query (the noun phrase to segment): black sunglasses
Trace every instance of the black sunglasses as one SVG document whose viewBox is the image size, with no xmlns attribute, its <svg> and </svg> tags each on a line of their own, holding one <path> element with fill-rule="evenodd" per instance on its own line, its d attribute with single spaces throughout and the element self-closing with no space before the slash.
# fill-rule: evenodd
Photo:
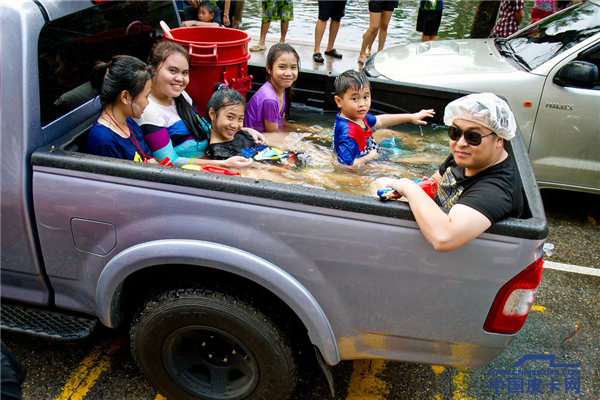
<svg viewBox="0 0 600 400">
<path fill-rule="evenodd" d="M 478 133 L 470 131 L 464 131 L 451 125 L 448 129 L 448 134 L 450 139 L 456 141 L 460 139 L 464 134 L 465 140 L 468 144 L 473 146 L 477 146 L 481 144 L 483 138 L 496 134 L 493 132 L 487 135 L 483 136 Z"/>
</svg>

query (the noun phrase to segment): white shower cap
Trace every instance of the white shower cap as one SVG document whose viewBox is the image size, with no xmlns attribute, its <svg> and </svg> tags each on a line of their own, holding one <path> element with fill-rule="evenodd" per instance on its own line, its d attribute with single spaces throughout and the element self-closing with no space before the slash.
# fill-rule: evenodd
<svg viewBox="0 0 600 400">
<path fill-rule="evenodd" d="M 444 121 L 444 125 L 451 126 L 455 119 L 461 119 L 477 123 L 489 129 L 500 137 L 506 140 L 510 140 L 515 136 L 516 128 L 516 122 L 514 116 L 507 103 L 493 93 L 476 93 L 462 97 L 451 102 L 445 107 Z"/>
</svg>

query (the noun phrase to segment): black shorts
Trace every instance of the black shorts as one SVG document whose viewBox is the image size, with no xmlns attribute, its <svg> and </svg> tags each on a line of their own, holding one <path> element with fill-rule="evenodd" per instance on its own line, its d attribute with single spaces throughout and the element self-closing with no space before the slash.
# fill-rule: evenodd
<svg viewBox="0 0 600 400">
<path fill-rule="evenodd" d="M 417 22 L 417 26 L 416 30 L 426 36 L 432 36 L 438 34 L 439 27 L 441 23 L 442 14 L 442 10 L 423 10 L 419 9 L 418 13 Z"/>
<path fill-rule="evenodd" d="M 369 8 L 369 12 L 376 13 L 380 13 L 383 11 L 393 11 L 397 6 L 398 8 L 399 1 L 369 1 L 368 8 Z"/>
<path fill-rule="evenodd" d="M 322 21 L 326 21 L 331 18 L 332 21 L 340 21 L 345 14 L 345 8 L 347 1 L 318 0 L 318 19 Z"/>
</svg>

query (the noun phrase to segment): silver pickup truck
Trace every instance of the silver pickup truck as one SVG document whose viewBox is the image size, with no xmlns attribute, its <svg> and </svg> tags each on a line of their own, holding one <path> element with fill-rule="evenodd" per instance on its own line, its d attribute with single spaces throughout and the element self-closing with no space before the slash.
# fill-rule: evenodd
<svg viewBox="0 0 600 400">
<path fill-rule="evenodd" d="M 94 156 L 84 153 L 85 137 L 101 108 L 86 86 L 86 74 L 91 63 L 117 53 L 129 53 L 145 60 L 150 45 L 161 35 L 159 20 L 176 27 L 181 23 L 172 2 L 157 1 L 141 2 L 44 1 L 1 2 L 1 206 L 1 252 L 2 328 L 69 342 L 87 337 L 100 324 L 110 328 L 130 326 L 132 355 L 150 383 L 168 399 L 287 399 L 295 387 L 299 355 L 314 354 L 325 372 L 342 360 L 373 358 L 442 365 L 472 367 L 487 365 L 509 345 L 523 325 L 540 283 L 542 247 L 548 232 L 542 202 L 521 135 L 506 145 L 518 164 L 527 203 L 526 216 L 497 222 L 478 238 L 451 253 L 437 253 L 421 233 L 406 202 L 386 203 L 375 197 Z M 373 79 L 374 111 L 393 112 L 432 107 L 439 110 L 466 92 L 403 85 Z M 301 70 L 296 100 L 325 109 L 332 106 L 333 76 Z M 265 71 L 253 66 L 255 88 Z"/>
</svg>

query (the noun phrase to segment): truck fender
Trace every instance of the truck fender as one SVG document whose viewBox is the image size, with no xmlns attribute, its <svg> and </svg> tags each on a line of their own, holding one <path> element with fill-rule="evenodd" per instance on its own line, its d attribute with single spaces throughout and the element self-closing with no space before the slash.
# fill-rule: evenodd
<svg viewBox="0 0 600 400">
<path fill-rule="evenodd" d="M 300 319 L 306 328 L 311 342 L 319 348 L 326 362 L 330 365 L 336 365 L 340 360 L 334 335 L 325 313 L 308 290 L 292 276 L 277 266 L 248 252 L 224 245 L 205 241 L 178 239 L 167 239 L 142 243 L 124 250 L 110 260 L 100 275 L 96 291 L 97 313 L 102 323 L 109 327 L 116 327 L 119 322 L 119 311 L 122 284 L 129 275 L 144 268 L 157 265 L 184 264 L 208 267 L 232 273 L 253 281 L 273 293 L 290 307 Z"/>
</svg>

